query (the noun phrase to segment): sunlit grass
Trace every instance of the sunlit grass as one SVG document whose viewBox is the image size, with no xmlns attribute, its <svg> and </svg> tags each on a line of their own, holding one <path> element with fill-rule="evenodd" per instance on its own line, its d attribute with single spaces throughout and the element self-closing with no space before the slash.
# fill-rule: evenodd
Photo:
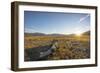
<svg viewBox="0 0 100 73">
<path fill-rule="evenodd" d="M 59 36 L 61 37 L 57 36 L 59 37 L 49 36 L 38 36 L 32 37 L 34 36 L 29 37 L 25 37 L 25 42 L 24 47 L 25 49 L 30 48 L 32 48 L 46 45 L 50 45 L 51 43 L 51 41 L 55 40 L 59 41 L 57 42 L 58 44 L 56 51 L 55 49 L 54 51 L 48 58 L 48 60 L 52 60 L 67 59 L 77 59 L 88 58 L 89 57 L 89 53 L 87 53 L 81 50 L 83 49 L 90 50 L 89 44 L 90 40 L 89 41 L 89 36 L 82 35 L 81 33 L 77 33 L 76 36 L 69 36 L 71 37 L 65 36 Z"/>
</svg>

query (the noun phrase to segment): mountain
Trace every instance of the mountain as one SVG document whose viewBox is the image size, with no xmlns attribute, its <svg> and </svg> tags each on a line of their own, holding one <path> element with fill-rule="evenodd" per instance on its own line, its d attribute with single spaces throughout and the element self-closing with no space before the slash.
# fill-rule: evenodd
<svg viewBox="0 0 100 73">
<path fill-rule="evenodd" d="M 90 35 L 90 31 L 87 31 L 82 34 L 84 35 Z"/>
<path fill-rule="evenodd" d="M 26 37 L 27 36 L 75 36 L 75 34 L 67 34 L 69 35 L 64 34 L 60 34 L 56 33 L 48 34 L 36 32 L 37 33 L 24 33 Z M 90 31 L 86 31 L 85 33 L 84 31 L 82 35 L 90 35 Z"/>
<path fill-rule="evenodd" d="M 27 36 L 45 36 L 47 34 L 41 33 L 35 32 L 37 33 L 24 33 L 26 37 Z"/>
<path fill-rule="evenodd" d="M 50 34 L 41 33 L 35 32 L 37 33 L 24 33 L 26 37 L 27 36 L 66 36 L 63 34 L 56 34 L 58 33 Z"/>
</svg>

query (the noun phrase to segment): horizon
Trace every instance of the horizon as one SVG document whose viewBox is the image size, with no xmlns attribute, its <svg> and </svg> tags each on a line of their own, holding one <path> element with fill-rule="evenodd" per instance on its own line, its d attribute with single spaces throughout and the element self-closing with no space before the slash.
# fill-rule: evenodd
<svg viewBox="0 0 100 73">
<path fill-rule="evenodd" d="M 75 35 L 75 33 L 68 34 L 56 33 L 48 33 L 36 32 L 32 32 L 30 33 L 28 32 L 30 34 L 38 33 L 48 35 L 54 34 L 63 35 Z M 86 32 L 90 32 L 90 30 L 86 31 L 81 33 L 82 34 Z M 27 32 L 23 32 L 26 33 L 27 33 Z"/>
<path fill-rule="evenodd" d="M 53 34 L 66 34 L 66 35 L 70 34 L 83 33 L 87 31 L 90 31 L 90 14 L 84 13 L 69 13 L 53 12 L 47 12 L 31 11 L 24 11 L 24 33 L 35 33 L 40 32 L 38 33 Z"/>
</svg>

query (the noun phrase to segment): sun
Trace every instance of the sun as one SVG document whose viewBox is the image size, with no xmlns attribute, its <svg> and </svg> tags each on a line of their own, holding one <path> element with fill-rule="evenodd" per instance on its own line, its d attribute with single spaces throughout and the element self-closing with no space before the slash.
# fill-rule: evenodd
<svg viewBox="0 0 100 73">
<path fill-rule="evenodd" d="M 77 36 L 81 36 L 82 34 L 82 32 L 80 31 L 78 31 L 74 34 Z"/>
</svg>

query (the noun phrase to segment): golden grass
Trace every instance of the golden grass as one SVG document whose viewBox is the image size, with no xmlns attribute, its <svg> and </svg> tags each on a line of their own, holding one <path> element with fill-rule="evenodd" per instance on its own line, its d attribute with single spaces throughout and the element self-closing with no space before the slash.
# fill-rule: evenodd
<svg viewBox="0 0 100 73">
<path fill-rule="evenodd" d="M 47 45 L 53 44 L 51 43 L 53 40 L 57 40 L 58 44 L 57 49 L 55 49 L 53 53 L 49 56 L 48 55 L 48 60 L 57 60 L 61 59 L 59 60 L 64 59 L 79 59 L 90 58 L 90 37 L 88 36 L 79 36 L 81 37 L 77 36 L 57 36 L 59 37 L 55 36 L 25 36 L 24 41 L 25 42 L 24 47 L 26 49 L 37 47 Z"/>
</svg>

